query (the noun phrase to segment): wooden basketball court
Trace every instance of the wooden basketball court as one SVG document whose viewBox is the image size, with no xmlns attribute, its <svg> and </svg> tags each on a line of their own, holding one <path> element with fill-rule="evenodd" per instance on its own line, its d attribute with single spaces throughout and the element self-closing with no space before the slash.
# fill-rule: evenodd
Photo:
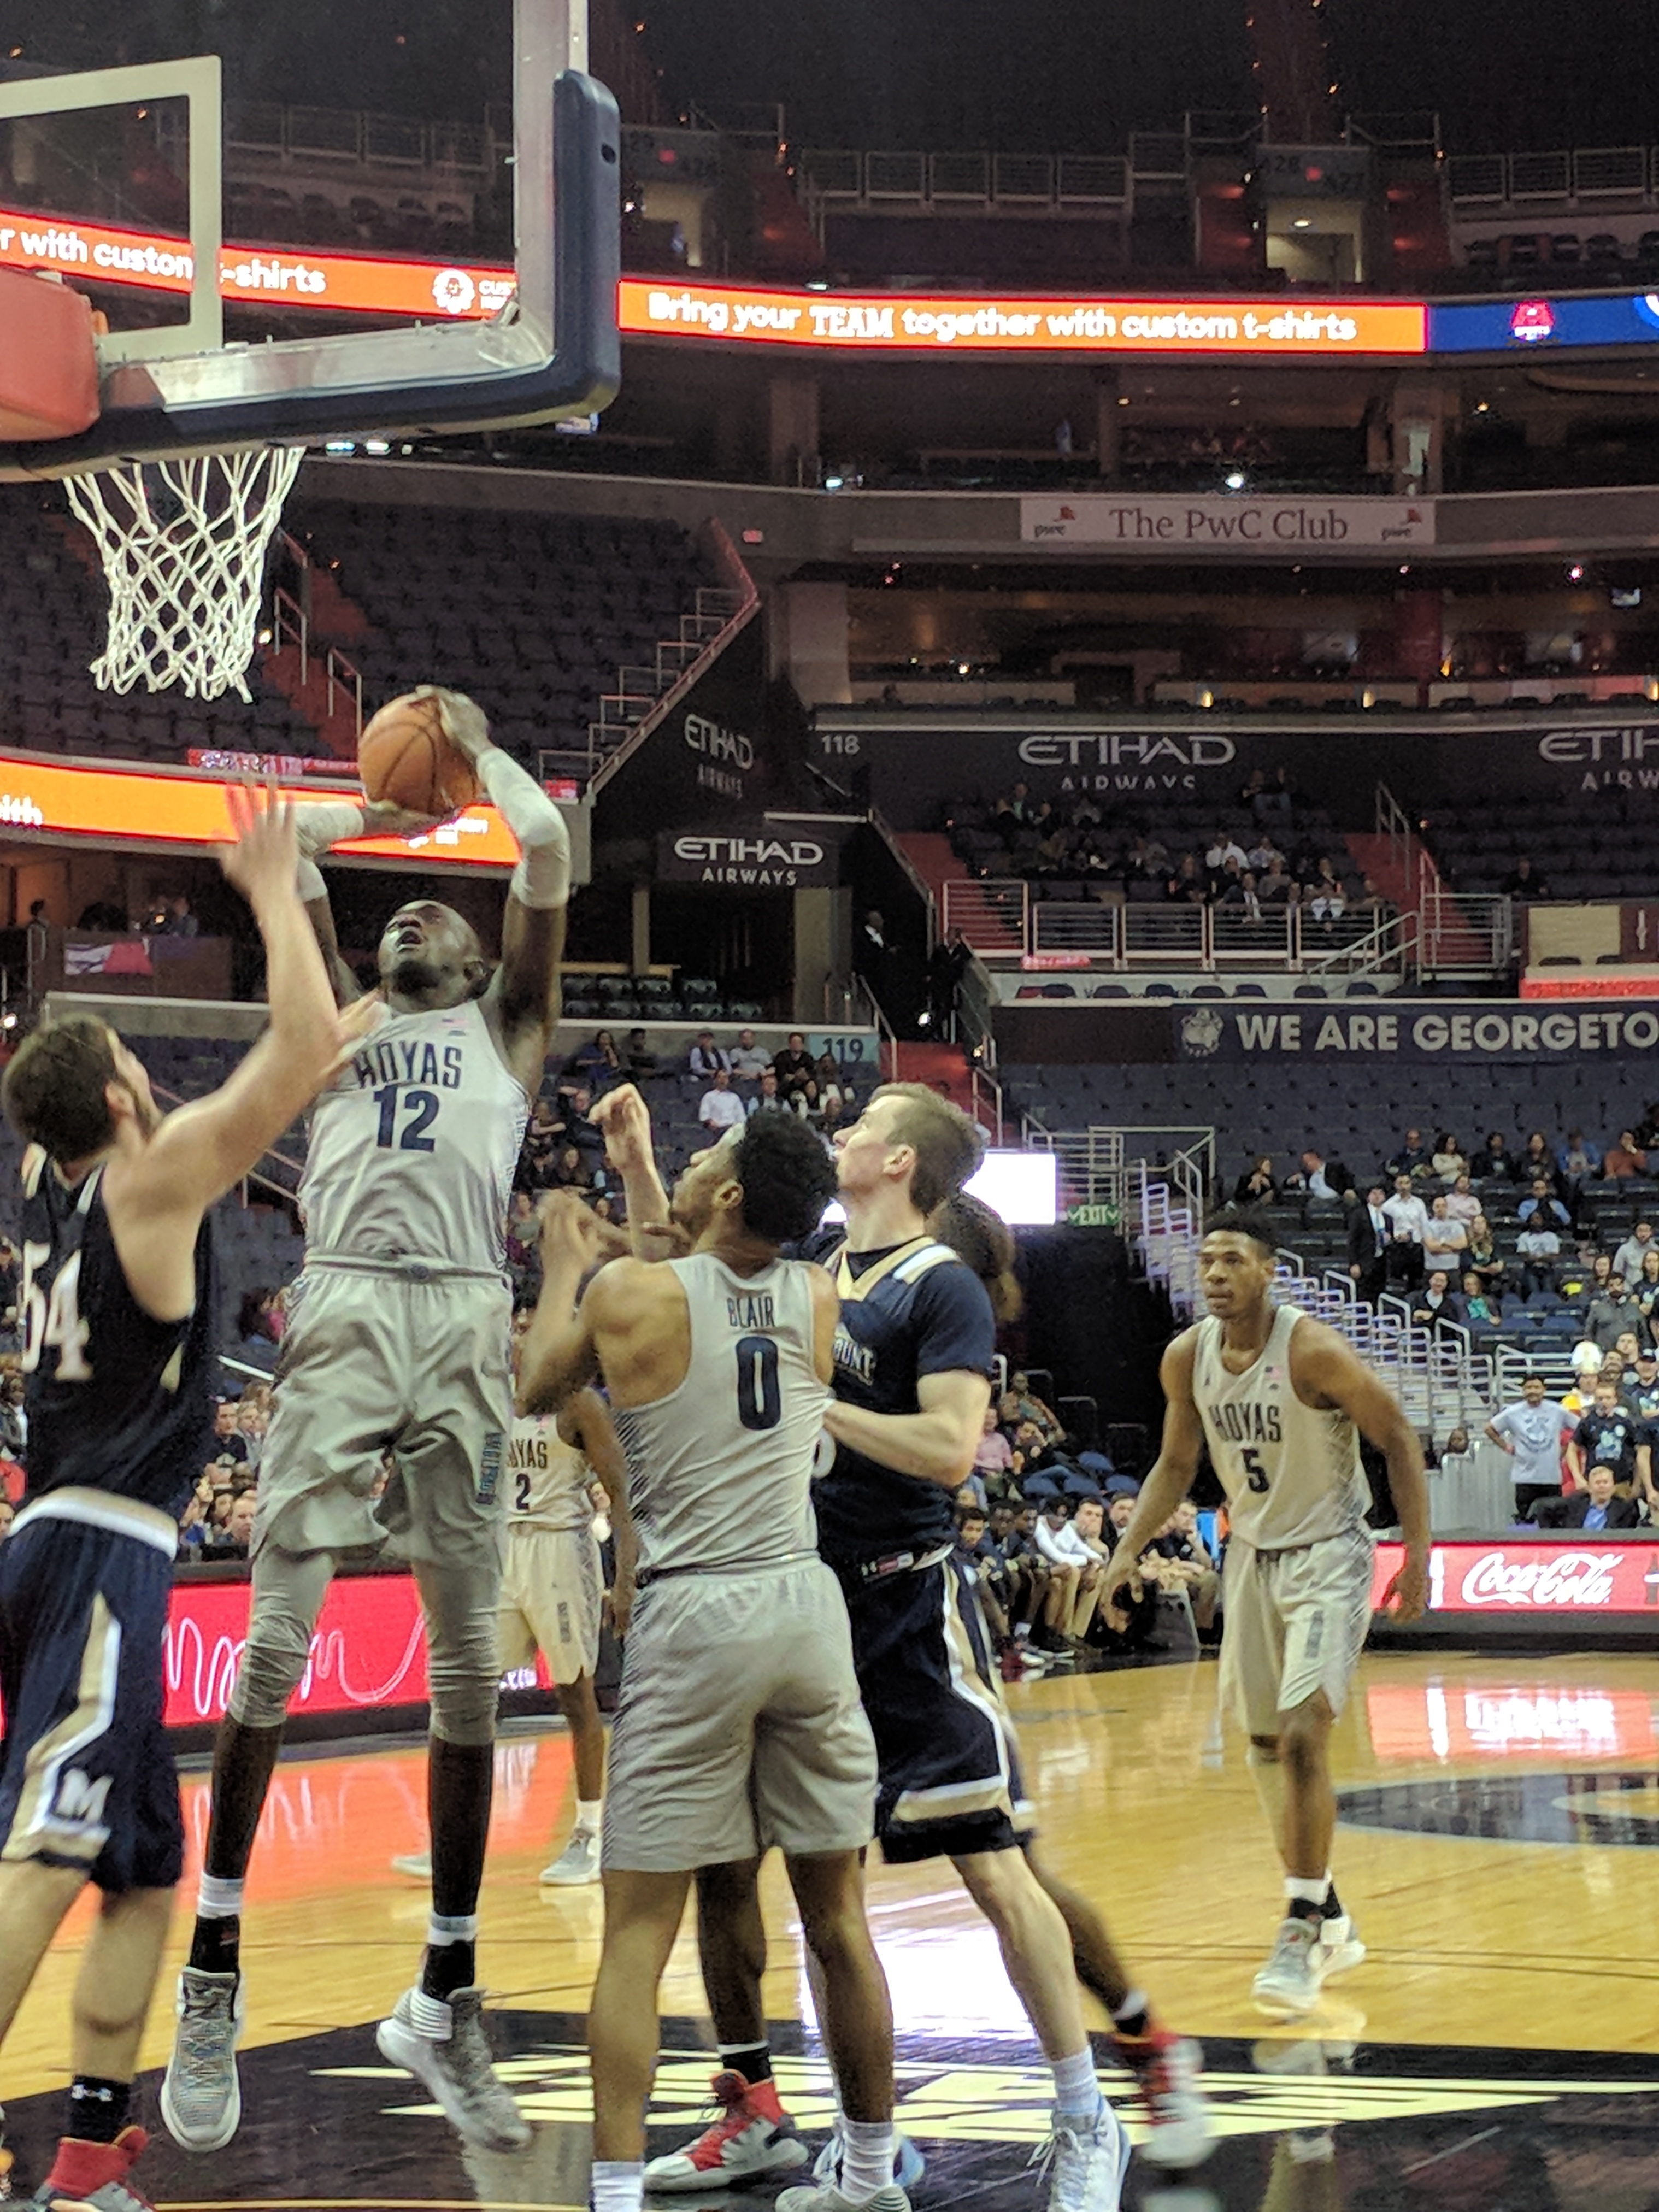
<svg viewBox="0 0 1659 2212">
<path fill-rule="evenodd" d="M 1659 1819 L 1659 1709 L 1647 1660 L 1372 1654 L 1338 1738 L 1343 1813 L 1334 1870 L 1370 1954 L 1308 2022 L 1277 2027 L 1255 2014 L 1248 1992 L 1278 1921 L 1279 1881 L 1237 1731 L 1220 1727 L 1212 1663 L 1170 1664 L 1045 1680 L 1012 1692 L 1048 1858 L 1097 1902 L 1168 2021 L 1206 2042 L 1224 2139 L 1208 2166 L 1174 2185 L 1137 2159 L 1125 2203 L 1172 2212 L 1288 2207 L 1467 2206 L 1503 2212 L 1648 2212 L 1659 2203 L 1659 1976 L 1644 1930 Z M 601 1931 L 599 1890 L 539 1892 L 535 1876 L 568 1822 L 574 1785 L 567 1738 L 552 1730 L 510 1736 L 498 1752 L 495 1824 L 482 1908 L 481 1970 L 494 1992 L 495 2044 L 538 2136 L 522 2160 L 475 2158 L 374 2051 L 371 2027 L 411 1977 L 425 1926 L 424 1890 L 390 1873 L 392 1854 L 423 1845 L 423 1758 L 410 1747 L 295 1757 L 279 1769 L 250 1878 L 244 2130 L 225 2154 L 187 2160 L 159 2133 L 149 2075 L 139 2102 L 157 2137 L 141 2173 L 161 2206 L 585 2205 L 587 2107 L 581 2020 Z M 1048 2085 L 988 1935 L 939 1865 L 873 1873 L 871 1910 L 900 2023 L 900 2119 L 931 2162 L 916 2203 L 1000 2211 L 1043 2199 L 1024 2163 L 1046 2131 Z M 5 2054 L 3 2093 L 24 2194 L 56 2130 L 70 1987 L 85 1907 L 40 1976 Z M 666 1980 L 653 2151 L 690 2132 L 703 2106 L 711 2048 L 689 1929 Z M 829 2112 L 782 1881 L 766 1877 L 775 1954 L 766 1988 L 787 2100 L 810 2134 Z M 185 1779 L 191 1895 L 207 1814 L 205 1777 Z M 159 2005 L 144 2062 L 160 2069 L 172 2024 Z M 765 2206 L 764 2189 L 699 2201 Z"/>
</svg>

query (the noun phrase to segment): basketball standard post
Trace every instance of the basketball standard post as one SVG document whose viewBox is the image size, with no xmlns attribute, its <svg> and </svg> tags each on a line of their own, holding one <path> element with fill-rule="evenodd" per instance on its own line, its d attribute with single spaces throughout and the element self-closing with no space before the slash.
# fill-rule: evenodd
<svg viewBox="0 0 1659 2212">
<path fill-rule="evenodd" d="M 586 73 L 586 0 L 514 0 L 515 289 L 505 307 L 488 320 L 246 346 L 222 343 L 220 68 L 216 57 L 0 85 L 0 120 L 94 109 L 143 99 L 185 99 L 189 112 L 191 293 L 184 325 L 129 333 L 65 332 L 60 299 L 42 278 L 11 284 L 7 313 L 23 331 L 32 374 L 59 387 L 45 406 L 0 407 L 0 479 L 66 478 L 70 505 L 96 542 L 111 597 L 108 641 L 92 673 L 106 689 L 182 687 L 204 699 L 246 689 L 245 673 L 254 647 L 265 554 L 304 449 L 334 437 L 524 427 L 600 410 L 621 382 L 616 304 L 620 259 L 620 119 L 612 95 Z M 49 404 L 95 381 L 95 410 Z"/>
</svg>

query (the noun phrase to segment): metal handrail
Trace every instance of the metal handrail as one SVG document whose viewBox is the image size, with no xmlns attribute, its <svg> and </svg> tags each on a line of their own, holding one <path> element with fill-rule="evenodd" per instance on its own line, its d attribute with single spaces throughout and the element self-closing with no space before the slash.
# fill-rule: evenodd
<svg viewBox="0 0 1659 2212">
<path fill-rule="evenodd" d="M 334 715 L 336 687 L 352 692 L 356 736 L 361 739 L 363 726 L 363 678 L 361 672 L 352 661 L 331 644 L 328 648 L 325 664 L 327 684 L 327 713 L 331 719 Z"/>
</svg>

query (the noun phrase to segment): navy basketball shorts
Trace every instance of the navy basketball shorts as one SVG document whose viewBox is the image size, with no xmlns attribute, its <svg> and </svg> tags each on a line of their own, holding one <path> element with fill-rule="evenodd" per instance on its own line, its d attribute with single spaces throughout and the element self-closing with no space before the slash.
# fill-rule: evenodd
<svg viewBox="0 0 1659 2212">
<path fill-rule="evenodd" d="M 884 1859 L 897 1863 L 1016 1848 L 1030 1840 L 1035 1816 L 1023 1789 L 1014 1731 L 1002 1699 L 994 1658 L 974 1589 L 953 1557 L 932 1565 L 864 1580 L 843 1575 L 860 1695 L 876 1741 L 879 1773 L 876 1826 Z"/>
<path fill-rule="evenodd" d="M 175 1887 L 182 1872 L 183 1826 L 174 1758 L 163 1723 L 163 1648 L 173 1574 L 173 1559 L 144 1540 L 72 1520 L 29 1517 L 0 1549 L 0 1694 L 6 1728 L 0 1755 L 0 1858 L 82 1869 L 98 1888 L 112 1894 Z"/>
</svg>

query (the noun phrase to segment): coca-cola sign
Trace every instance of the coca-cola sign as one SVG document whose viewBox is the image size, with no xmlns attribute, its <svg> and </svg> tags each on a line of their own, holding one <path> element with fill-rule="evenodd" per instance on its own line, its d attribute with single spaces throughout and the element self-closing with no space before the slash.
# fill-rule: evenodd
<svg viewBox="0 0 1659 2212">
<path fill-rule="evenodd" d="M 1659 1548 L 1552 1541 L 1487 1542 L 1436 1544 L 1430 1553 L 1430 1614 L 1486 1613 L 1507 1616 L 1570 1615 L 1659 1613 Z M 1400 1545 L 1379 1546 L 1373 1596 L 1377 1605 L 1403 1554 Z"/>
</svg>

